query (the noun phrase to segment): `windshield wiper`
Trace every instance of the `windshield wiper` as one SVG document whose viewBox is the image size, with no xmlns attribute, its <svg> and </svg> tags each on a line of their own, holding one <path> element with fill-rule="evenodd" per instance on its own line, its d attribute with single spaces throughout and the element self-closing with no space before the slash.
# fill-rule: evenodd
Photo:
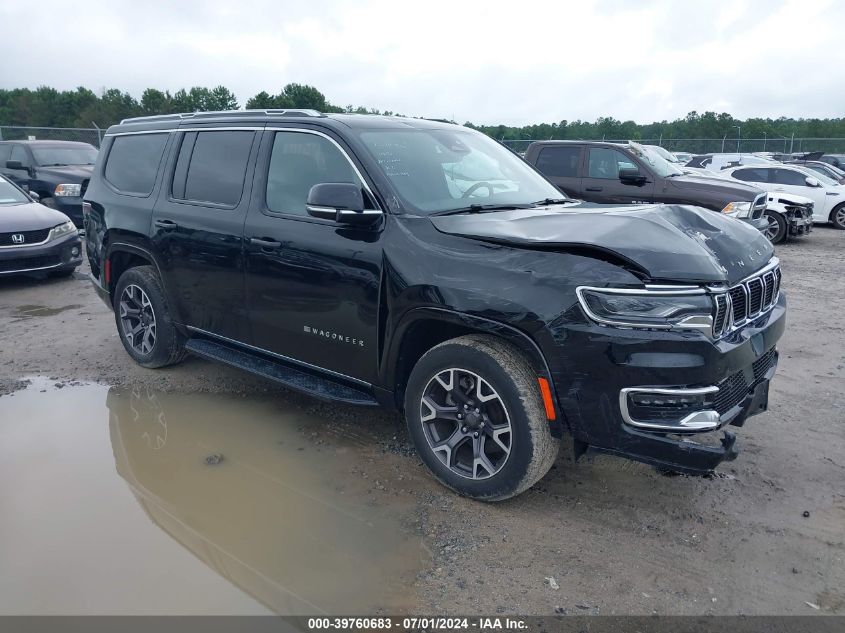
<svg viewBox="0 0 845 633">
<path fill-rule="evenodd" d="M 503 210 L 508 210 L 527 209 L 534 208 L 534 204 L 473 204 L 468 206 L 429 214 L 431 216 L 444 216 L 468 213 L 479 213 Z"/>
<path fill-rule="evenodd" d="M 572 202 L 576 202 L 576 200 L 568 198 L 546 198 L 542 200 L 536 201 L 531 205 L 535 206 L 549 206 L 559 204 L 563 204 Z"/>
</svg>

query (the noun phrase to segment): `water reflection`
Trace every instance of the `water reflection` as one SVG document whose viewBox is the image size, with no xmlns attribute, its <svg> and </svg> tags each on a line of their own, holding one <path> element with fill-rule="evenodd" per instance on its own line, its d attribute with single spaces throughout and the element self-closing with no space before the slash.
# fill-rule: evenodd
<svg viewBox="0 0 845 633">
<path fill-rule="evenodd" d="M 396 513 L 370 503 L 366 487 L 349 480 L 349 471 L 356 466 L 356 453 L 337 435 L 328 445 L 315 446 L 301 430 L 319 427 L 327 422 L 277 410 L 265 403 L 135 390 L 124 393 L 111 389 L 106 402 L 110 413 L 110 434 L 118 473 L 125 479 L 151 520 L 217 572 L 278 613 L 370 612 L 378 608 L 400 610 L 412 607 L 409 587 L 422 562 L 419 540 L 406 535 Z"/>
</svg>

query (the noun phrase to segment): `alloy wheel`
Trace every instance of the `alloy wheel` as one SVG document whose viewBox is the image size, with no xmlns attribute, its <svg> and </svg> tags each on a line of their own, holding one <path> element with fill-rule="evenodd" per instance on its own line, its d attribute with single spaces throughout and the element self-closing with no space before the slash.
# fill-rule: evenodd
<svg viewBox="0 0 845 633">
<path fill-rule="evenodd" d="M 767 216 L 768 224 L 766 228 L 763 232 L 766 238 L 772 242 L 777 235 L 779 231 L 779 225 L 776 219 L 771 216 Z"/>
<path fill-rule="evenodd" d="M 462 477 L 476 480 L 489 478 L 499 472 L 504 466 L 511 452 L 513 434 L 508 412 L 502 399 L 490 383 L 474 372 L 459 368 L 451 368 L 439 372 L 431 378 L 424 390 L 420 402 L 420 413 L 424 434 L 430 448 L 440 461 L 454 473 Z"/>
<path fill-rule="evenodd" d="M 156 337 L 156 317 L 149 298 L 142 288 L 133 284 L 126 286 L 121 294 L 119 305 L 119 315 L 123 334 L 130 346 L 139 354 L 146 355 L 150 353 L 155 345 Z"/>
<path fill-rule="evenodd" d="M 836 210 L 834 217 L 834 223 L 838 225 L 841 228 L 845 228 L 845 205 Z"/>
</svg>

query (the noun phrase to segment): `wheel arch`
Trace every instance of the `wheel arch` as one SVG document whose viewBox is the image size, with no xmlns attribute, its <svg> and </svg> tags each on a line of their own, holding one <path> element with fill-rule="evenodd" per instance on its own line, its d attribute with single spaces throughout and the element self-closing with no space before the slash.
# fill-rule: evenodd
<svg viewBox="0 0 845 633">
<path fill-rule="evenodd" d="M 559 437 L 563 427 L 563 414 L 559 407 L 550 369 L 542 351 L 535 341 L 525 332 L 510 325 L 484 317 L 462 313 L 443 308 L 428 307 L 410 310 L 401 319 L 396 327 L 387 347 L 382 365 L 382 383 L 392 395 L 397 408 L 402 409 L 405 390 L 411 371 L 423 354 L 442 342 L 468 334 L 484 334 L 499 338 L 511 344 L 526 356 L 538 377 L 547 379 L 556 419 L 550 423 L 553 435 Z"/>
<path fill-rule="evenodd" d="M 845 209 L 845 201 L 832 208 L 829 214 L 828 218 L 828 222 L 836 226 L 835 218 L 835 214 L 836 214 L 841 210 Z"/>
</svg>

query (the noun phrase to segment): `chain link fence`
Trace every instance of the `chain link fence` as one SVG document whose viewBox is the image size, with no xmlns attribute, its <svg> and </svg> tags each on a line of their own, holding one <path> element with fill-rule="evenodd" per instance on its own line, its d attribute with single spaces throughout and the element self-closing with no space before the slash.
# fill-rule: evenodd
<svg viewBox="0 0 845 633">
<path fill-rule="evenodd" d="M 724 152 L 734 153 L 769 152 L 783 153 L 806 152 L 845 153 L 845 138 L 770 137 L 758 138 L 725 137 L 718 138 L 671 139 L 667 138 L 633 139 L 642 144 L 663 146 L 670 151 L 681 151 L 697 154 Z M 0 126 L 0 140 L 58 140 L 86 142 L 96 147 L 100 147 L 104 130 L 97 128 L 66 128 L 44 127 Z M 523 153 L 531 142 L 544 139 L 509 139 L 500 141 L 517 153 Z M 600 140 L 608 142 L 625 143 L 630 139 L 569 139 L 573 140 Z"/>
<path fill-rule="evenodd" d="M 96 128 L 66 128 L 44 127 L 4 126 L 0 126 L 0 140 L 53 140 L 85 142 L 99 148 L 102 140 L 103 130 Z"/>
<path fill-rule="evenodd" d="M 731 153 L 740 152 L 744 153 L 759 152 L 789 153 L 806 152 L 845 153 L 845 138 L 786 138 L 782 137 L 748 138 L 725 137 L 723 138 L 674 139 L 659 138 L 649 139 L 630 139 L 644 145 L 659 145 L 670 151 L 681 151 L 696 154 L 718 153 L 723 152 Z M 532 141 L 545 139 L 501 140 L 501 142 L 517 153 L 524 153 Z M 599 141 L 619 143 L 626 143 L 629 139 L 566 139 L 570 140 Z"/>
</svg>

